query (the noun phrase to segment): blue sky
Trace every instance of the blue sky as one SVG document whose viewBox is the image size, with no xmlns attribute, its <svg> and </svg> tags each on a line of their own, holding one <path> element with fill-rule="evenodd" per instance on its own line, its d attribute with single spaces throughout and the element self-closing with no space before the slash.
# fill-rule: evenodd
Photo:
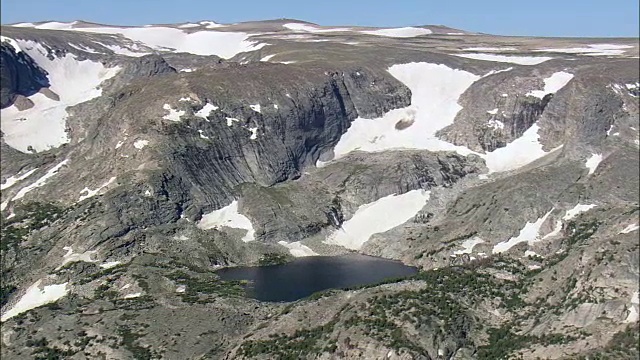
<svg viewBox="0 0 640 360">
<path fill-rule="evenodd" d="M 1 0 L 1 20 L 3 24 L 27 21 L 33 22 L 47 20 L 70 21 L 79 19 L 101 23 L 120 25 L 140 25 L 158 23 L 171 23 L 202 20 L 210 20 L 225 23 L 264 19 L 293 18 L 326 25 L 401 26 L 412 25 L 441 24 L 466 30 L 505 35 L 556 36 L 626 36 L 637 37 L 639 33 L 639 0 L 633 0 L 453 0 L 264 0 L 196 0 L 190 1 L 154 0 Z"/>
</svg>

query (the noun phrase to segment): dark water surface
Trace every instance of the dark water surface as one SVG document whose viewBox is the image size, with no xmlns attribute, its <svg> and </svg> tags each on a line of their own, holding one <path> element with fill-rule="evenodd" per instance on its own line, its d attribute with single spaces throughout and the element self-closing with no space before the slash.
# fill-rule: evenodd
<svg viewBox="0 0 640 360">
<path fill-rule="evenodd" d="M 298 258 L 291 262 L 281 265 L 257 267 L 237 267 L 220 269 L 216 273 L 224 280 L 248 280 L 252 283 L 247 289 L 247 296 L 263 301 L 277 302 L 282 301 L 294 301 L 310 295 L 315 292 L 332 288 L 345 288 L 354 286 L 375 284 L 387 279 L 407 277 L 417 273 L 417 269 L 398 262 L 375 257 L 353 254 L 341 256 L 319 256 Z"/>
</svg>

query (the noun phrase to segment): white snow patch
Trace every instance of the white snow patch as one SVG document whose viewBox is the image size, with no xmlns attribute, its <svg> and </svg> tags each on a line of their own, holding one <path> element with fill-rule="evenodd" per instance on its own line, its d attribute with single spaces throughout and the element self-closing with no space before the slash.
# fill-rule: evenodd
<svg viewBox="0 0 640 360">
<path fill-rule="evenodd" d="M 542 266 L 536 264 L 532 264 L 527 267 L 530 270 L 537 270 L 542 268 Z"/>
<path fill-rule="evenodd" d="M 461 54 L 454 54 L 455 56 L 477 60 L 498 62 L 511 63 L 522 65 L 536 65 L 552 59 L 554 59 L 550 57 L 536 56 L 513 56 L 492 54 L 476 53 L 465 53 Z"/>
<path fill-rule="evenodd" d="M 20 47 L 20 46 L 17 41 L 11 38 L 3 36 L 0 36 L 0 42 L 4 42 L 11 46 L 14 49 L 15 53 L 19 53 L 23 51 L 22 50 Z"/>
<path fill-rule="evenodd" d="M 603 158 L 602 154 L 597 154 L 593 153 L 586 161 L 585 163 L 585 167 L 589 169 L 588 175 L 589 174 L 590 175 L 594 173 L 597 167 L 602 160 Z"/>
<path fill-rule="evenodd" d="M 488 77 L 486 76 L 494 75 L 499 73 L 506 72 L 513 70 L 513 67 L 508 67 L 508 68 L 497 70 L 492 70 L 487 73 L 488 74 L 483 75 L 483 77 Z"/>
<path fill-rule="evenodd" d="M 147 140 L 136 140 L 133 145 L 134 145 L 135 148 L 140 150 L 141 149 L 142 149 L 149 144 L 149 141 Z"/>
<path fill-rule="evenodd" d="M 221 24 L 211 21 L 201 21 L 200 23 L 201 25 L 205 25 L 206 28 L 209 29 L 223 27 L 226 25 Z"/>
<path fill-rule="evenodd" d="M 133 51 L 132 49 L 124 47 L 117 45 L 113 45 L 102 43 L 103 42 L 94 41 L 94 43 L 106 48 L 116 54 L 125 56 L 136 57 L 141 57 L 149 54 L 151 54 L 147 52 Z"/>
<path fill-rule="evenodd" d="M 621 230 L 619 234 L 623 234 L 630 233 L 634 231 L 637 231 L 640 227 L 638 224 L 630 224 L 622 230 Z"/>
<path fill-rule="evenodd" d="M 180 69 L 179 72 L 185 72 L 189 73 L 194 71 L 193 69 L 189 68 L 183 68 L 185 69 Z"/>
<path fill-rule="evenodd" d="M 503 122 L 498 120 L 492 119 L 487 122 L 486 126 L 495 130 L 502 129 L 504 129 L 504 125 L 505 126 Z"/>
<path fill-rule="evenodd" d="M 524 254 L 525 257 L 530 257 L 528 256 L 534 257 L 539 255 L 533 251 L 529 250 L 526 250 Z"/>
<path fill-rule="evenodd" d="M 210 103 L 206 103 L 201 110 L 197 111 L 195 114 L 195 116 L 203 118 L 207 121 L 207 118 L 210 114 L 211 112 L 219 109 L 219 107 L 211 104 Z"/>
<path fill-rule="evenodd" d="M 260 113 L 261 113 L 261 108 L 260 104 L 254 104 L 250 105 L 250 108 L 254 111 Z"/>
<path fill-rule="evenodd" d="M 33 27 L 37 26 L 33 23 L 29 22 L 22 22 L 24 23 L 19 23 L 11 25 L 9 26 L 18 27 Z"/>
<path fill-rule="evenodd" d="M 374 152 L 392 149 L 424 149 L 434 151 L 456 150 L 464 156 L 472 153 L 469 149 L 451 144 L 434 137 L 437 131 L 453 123 L 454 117 L 462 107 L 457 102 L 460 95 L 474 82 L 481 77 L 465 71 L 451 69 L 445 65 L 425 63 L 411 63 L 399 65 L 393 65 L 388 70 L 392 75 L 407 86 L 412 92 L 411 105 L 404 108 L 391 110 L 380 118 L 372 119 L 356 118 L 334 148 L 335 160 L 354 150 Z M 414 121 L 410 128 L 403 130 L 396 130 L 395 125 L 401 120 Z"/>
<path fill-rule="evenodd" d="M 266 62 L 268 61 L 276 55 L 277 54 L 272 54 L 268 55 L 260 59 L 261 62 Z"/>
<path fill-rule="evenodd" d="M 102 268 L 105 269 L 109 269 L 121 264 L 121 262 L 119 261 L 114 261 L 110 262 L 106 262 L 102 264 L 98 265 Z"/>
<path fill-rule="evenodd" d="M 424 207 L 430 196 L 430 192 L 422 190 L 415 190 L 399 195 L 390 195 L 379 199 L 371 203 L 361 205 L 350 219 L 343 223 L 341 228 L 329 236 L 325 243 L 339 245 L 349 249 L 356 250 L 360 249 L 365 242 L 374 234 L 384 232 L 402 224 L 411 219 L 419 211 Z"/>
<path fill-rule="evenodd" d="M 228 59 L 241 52 L 247 52 L 260 49 L 267 44 L 249 41 L 249 34 L 241 32 L 226 32 L 205 30 L 188 33 L 180 29 L 167 27 L 130 27 L 126 28 L 110 27 L 92 27 L 72 28 L 75 31 L 110 34 L 120 34 L 135 42 L 139 42 L 155 50 L 165 51 L 170 50 L 176 52 L 185 52 L 197 55 L 215 55 Z M 212 22 L 207 22 L 207 29 L 217 26 Z"/>
<path fill-rule="evenodd" d="M 76 44 L 70 43 L 68 45 L 78 50 L 89 53 L 97 54 L 101 54 L 102 53 L 92 48 L 80 44 Z"/>
<path fill-rule="evenodd" d="M 1 126 L 5 142 L 10 146 L 22 152 L 29 153 L 29 147 L 38 152 L 48 150 L 69 142 L 66 126 L 67 113 L 66 108 L 96 98 L 102 94 L 102 90 L 97 88 L 102 82 L 114 76 L 120 69 L 119 67 L 105 68 L 103 64 L 88 60 L 78 61 L 74 54 L 68 53 L 63 57 L 51 60 L 47 58 L 47 52 L 43 46 L 33 41 L 17 41 L 23 50 L 41 67 L 47 71 L 50 85 L 49 89 L 59 96 L 59 101 L 53 100 L 39 92 L 28 98 L 35 104 L 32 108 L 21 111 L 14 105 L 0 110 L 0 115 L 2 119 Z"/>
<path fill-rule="evenodd" d="M 203 134 L 203 130 L 198 130 L 199 136 L 204 139 L 209 139 L 209 137 L 208 137 Z"/>
<path fill-rule="evenodd" d="M 6 201 L 1 203 L 0 206 L 0 211 L 4 211 L 8 205 L 8 204 L 10 200 L 8 200 Z"/>
<path fill-rule="evenodd" d="M 257 138 L 257 133 L 258 129 L 257 127 L 253 127 L 248 129 L 252 133 L 250 137 L 251 140 L 256 140 Z"/>
<path fill-rule="evenodd" d="M 40 306 L 54 302 L 63 297 L 68 293 L 67 285 L 68 283 L 49 285 L 40 289 L 41 280 L 37 280 L 33 285 L 28 288 L 26 292 L 17 303 L 12 306 L 8 311 L 3 314 L 0 320 L 3 322 L 15 316 Z"/>
<path fill-rule="evenodd" d="M 61 30 L 69 30 L 73 28 L 73 26 L 77 24 L 77 21 L 70 22 L 68 23 L 52 21 L 53 22 L 48 22 L 33 26 L 38 29 Z"/>
<path fill-rule="evenodd" d="M 497 108 L 490 110 L 487 111 L 488 114 L 495 115 L 498 113 L 499 109 Z"/>
<path fill-rule="evenodd" d="M 62 264 L 55 270 L 59 270 L 67 264 L 73 262 L 77 262 L 81 261 L 86 262 L 94 262 L 97 260 L 92 260 L 92 255 L 98 251 L 89 251 L 82 253 L 74 253 L 72 247 L 64 247 L 63 249 L 68 252 L 63 256 L 63 260 Z"/>
<path fill-rule="evenodd" d="M 359 31 L 362 33 L 370 35 L 383 36 L 387 37 L 402 38 L 416 37 L 418 36 L 432 34 L 431 30 L 423 28 L 409 27 L 403 27 L 401 28 L 394 28 L 373 30 Z"/>
<path fill-rule="evenodd" d="M 469 48 L 465 48 L 461 50 L 466 51 L 487 51 L 491 52 L 512 51 L 516 51 L 519 49 L 512 47 L 473 47 Z"/>
<path fill-rule="evenodd" d="M 628 308 L 629 313 L 626 319 L 625 318 L 625 323 L 636 323 L 639 319 L 639 315 L 638 308 L 640 303 L 639 298 L 639 292 L 637 291 L 633 293 L 630 302 L 629 310 Z"/>
<path fill-rule="evenodd" d="M 308 247 L 302 244 L 298 241 L 296 242 L 288 243 L 285 241 L 281 241 L 277 243 L 288 248 L 292 256 L 299 257 L 314 256 L 319 255 Z"/>
<path fill-rule="evenodd" d="M 35 168 L 19 176 L 12 176 L 6 179 L 4 183 L 0 184 L 0 190 L 3 190 L 8 188 L 25 179 L 35 172 L 38 168 Z"/>
<path fill-rule="evenodd" d="M 598 205 L 592 204 L 578 204 L 571 209 L 567 210 L 565 214 L 562 218 L 562 220 L 567 221 L 568 221 L 574 218 L 581 213 L 588 211 L 593 208 L 597 206 Z"/>
<path fill-rule="evenodd" d="M 612 129 L 613 131 L 614 125 L 611 125 L 609 129 L 608 129 L 606 133 L 608 137 L 609 135 L 610 137 L 611 133 Z"/>
<path fill-rule="evenodd" d="M 59 170 L 69 162 L 67 158 L 49 170 L 47 173 L 30 185 L 23 188 L 14 196 L 12 200 L 18 200 L 25 196 L 29 192 L 46 184 L 47 180 L 57 174 Z"/>
<path fill-rule="evenodd" d="M 566 85 L 574 76 L 573 74 L 562 71 L 553 73 L 549 78 L 544 79 L 544 90 L 535 90 L 528 93 L 525 95 L 536 97 L 542 99 L 546 95 L 555 93 Z"/>
<path fill-rule="evenodd" d="M 139 297 L 143 294 L 141 292 L 137 292 L 137 293 L 128 294 L 123 297 L 125 299 L 130 299 Z"/>
<path fill-rule="evenodd" d="M 92 190 L 86 187 L 80 192 L 79 202 L 96 195 L 104 188 L 113 183 L 116 179 L 116 177 L 111 177 L 108 181 L 101 185 L 96 189 Z"/>
<path fill-rule="evenodd" d="M 241 121 L 235 118 L 227 117 L 226 116 L 227 126 L 232 126 L 233 122 L 237 122 Z"/>
<path fill-rule="evenodd" d="M 320 27 L 305 24 L 295 23 L 288 23 L 283 25 L 284 28 L 295 31 L 301 31 L 314 33 L 318 33 L 339 32 L 350 31 L 350 28 L 318 28 Z"/>
<path fill-rule="evenodd" d="M 180 28 L 188 28 L 199 27 L 200 25 L 201 24 L 190 23 L 186 23 L 178 26 Z"/>
<path fill-rule="evenodd" d="M 356 118 L 334 148 L 335 159 L 341 158 L 348 153 L 355 150 L 374 152 L 392 149 L 422 149 L 434 151 L 455 151 L 462 155 L 475 154 L 485 159 L 490 172 L 509 171 L 525 165 L 548 154 L 539 142 L 538 125 L 534 124 L 523 135 L 506 146 L 485 154 L 475 153 L 466 147 L 458 146 L 439 139 L 435 135 L 437 131 L 453 123 L 455 116 L 462 107 L 458 103 L 459 96 L 481 77 L 465 71 L 452 69 L 444 65 L 425 63 L 411 63 L 407 64 L 394 65 L 387 70 L 412 91 L 411 106 L 389 111 L 380 118 L 372 119 Z M 397 130 L 395 126 L 401 120 L 413 122 L 409 129 Z M 322 162 L 315 165 L 320 167 Z"/>
<path fill-rule="evenodd" d="M 552 150 L 548 153 L 543 150 L 542 145 L 539 141 L 539 128 L 537 124 L 533 124 L 523 135 L 505 146 L 481 156 L 485 159 L 486 165 L 489 169 L 489 173 L 508 171 L 516 169 L 532 162 L 550 153 L 559 149 L 562 145 Z"/>
<path fill-rule="evenodd" d="M 539 234 L 541 226 L 545 222 L 547 218 L 551 213 L 553 209 L 540 218 L 533 223 L 527 222 L 516 237 L 512 237 L 507 241 L 501 242 L 495 245 L 492 251 L 494 254 L 503 252 L 507 251 L 514 246 L 520 243 L 526 242 L 531 245 L 539 240 Z"/>
<path fill-rule="evenodd" d="M 563 48 L 553 48 L 537 49 L 532 51 L 541 52 L 550 52 L 563 53 L 578 54 L 592 56 L 604 56 L 621 55 L 625 53 L 625 49 L 632 48 L 633 46 L 626 45 L 606 44 L 592 44 L 585 47 Z"/>
<path fill-rule="evenodd" d="M 473 248 L 477 245 L 485 242 L 485 241 L 478 237 L 473 237 L 473 238 L 465 240 L 460 246 L 464 247 L 463 248 L 462 250 L 458 250 L 454 251 L 455 256 L 456 255 L 467 254 L 471 254 L 473 250 Z"/>
<path fill-rule="evenodd" d="M 115 145 L 115 149 L 117 149 L 121 147 L 124 143 L 123 141 L 117 141 L 119 142 Z"/>
<path fill-rule="evenodd" d="M 278 110 L 279 108 L 280 107 L 276 104 L 273 104 L 274 109 Z"/>
<path fill-rule="evenodd" d="M 186 290 L 186 285 L 178 285 L 176 288 L 175 292 L 180 293 L 184 293 Z"/>
<path fill-rule="evenodd" d="M 197 224 L 197 227 L 201 229 L 217 229 L 222 226 L 247 230 L 246 235 L 241 239 L 245 242 L 255 240 L 255 234 L 250 220 L 245 216 L 238 212 L 238 203 L 235 199 L 230 205 L 203 215 L 201 219 Z"/>
<path fill-rule="evenodd" d="M 131 287 L 132 284 L 126 284 L 119 289 L 121 290 L 125 290 Z"/>
<path fill-rule="evenodd" d="M 162 109 L 169 111 L 169 113 L 163 116 L 163 120 L 164 119 L 176 122 L 180 122 L 181 120 L 181 116 L 185 115 L 185 111 L 183 110 L 178 110 L 174 109 L 168 104 L 164 104 Z"/>
</svg>

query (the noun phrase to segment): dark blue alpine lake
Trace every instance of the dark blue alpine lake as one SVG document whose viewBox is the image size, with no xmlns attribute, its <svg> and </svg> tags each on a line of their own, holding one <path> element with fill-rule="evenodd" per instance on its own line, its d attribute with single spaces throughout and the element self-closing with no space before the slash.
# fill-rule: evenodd
<svg viewBox="0 0 640 360">
<path fill-rule="evenodd" d="M 335 289 L 374 284 L 390 279 L 407 277 L 418 273 L 416 268 L 405 265 L 400 262 L 357 254 L 350 254 L 342 256 L 319 256 L 298 258 L 288 263 L 281 265 L 253 267 L 239 267 L 225 268 L 215 272 L 224 280 L 247 280 L 251 283 L 247 288 L 247 296 L 258 300 L 271 302 L 294 301 L 308 296 L 316 292 L 328 289 Z"/>
</svg>

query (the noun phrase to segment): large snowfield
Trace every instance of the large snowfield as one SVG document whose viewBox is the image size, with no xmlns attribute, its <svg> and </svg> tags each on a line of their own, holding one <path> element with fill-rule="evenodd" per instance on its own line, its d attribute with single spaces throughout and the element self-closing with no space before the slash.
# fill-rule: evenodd
<svg viewBox="0 0 640 360">
<path fill-rule="evenodd" d="M 32 27 L 41 29 L 68 30 L 107 34 L 119 34 L 131 40 L 142 44 L 156 50 L 167 50 L 190 53 L 197 55 L 215 55 L 225 59 L 229 59 L 239 53 L 256 50 L 266 45 L 248 40 L 250 34 L 239 32 L 214 31 L 209 29 L 220 27 L 220 25 L 209 21 L 204 31 L 188 32 L 177 28 L 157 26 L 141 27 L 74 27 L 75 22 L 65 23 L 50 22 L 45 24 L 35 25 L 27 23 L 13 26 Z M 132 55 L 129 50 L 122 55 Z M 119 53 L 119 51 L 112 49 L 115 53 Z"/>
<path fill-rule="evenodd" d="M 5 142 L 10 146 L 22 152 L 28 153 L 30 148 L 37 152 L 45 151 L 69 142 L 69 138 L 66 131 L 67 107 L 85 102 L 101 95 L 103 91 L 97 87 L 104 81 L 116 75 L 121 68 L 117 67 L 107 68 L 100 63 L 88 60 L 80 61 L 72 54 L 67 54 L 63 57 L 51 60 L 47 58 L 47 51 L 43 46 L 35 42 L 18 40 L 19 47 L 28 54 L 41 67 L 48 72 L 49 89 L 59 96 L 59 100 L 52 99 L 41 93 L 37 93 L 28 98 L 35 104 L 32 108 L 21 111 L 14 105 L 1 110 L 0 115 L 2 119 L 1 126 Z"/>
<path fill-rule="evenodd" d="M 455 151 L 462 155 L 476 154 L 485 160 L 490 173 L 514 170 L 530 163 L 560 148 L 545 152 L 539 140 L 537 124 L 532 125 L 522 136 L 503 147 L 484 154 L 474 152 L 466 147 L 458 146 L 437 138 L 436 132 L 453 123 L 456 115 L 463 108 L 457 103 L 460 96 L 476 81 L 482 77 L 462 70 L 453 69 L 445 65 L 426 63 L 409 63 L 390 66 L 388 72 L 412 90 L 411 106 L 389 111 L 380 118 L 372 119 L 357 118 L 352 123 L 347 132 L 343 135 L 334 149 L 334 159 L 338 159 L 355 150 L 373 152 L 396 149 L 421 149 L 433 151 Z M 554 93 L 568 83 L 574 75 L 564 72 L 557 72 L 544 80 L 545 86 L 539 93 Z M 402 130 L 398 130 L 395 125 L 401 121 L 412 125 Z M 319 162 L 317 166 L 323 166 L 327 162 Z M 494 72 L 484 76 L 492 76 Z"/>
</svg>

